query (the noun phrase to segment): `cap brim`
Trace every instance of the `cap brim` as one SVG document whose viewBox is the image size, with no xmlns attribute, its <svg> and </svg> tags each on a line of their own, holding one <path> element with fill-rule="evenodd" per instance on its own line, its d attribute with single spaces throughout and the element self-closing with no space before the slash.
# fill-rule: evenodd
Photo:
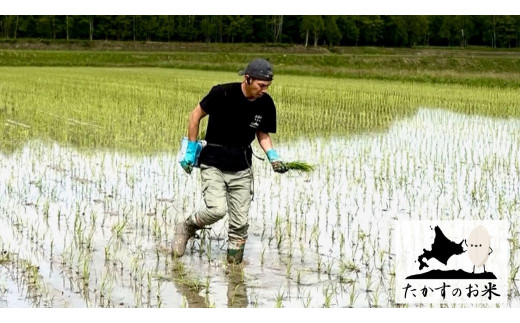
<svg viewBox="0 0 520 323">
<path fill-rule="evenodd" d="M 267 77 L 268 76 L 253 75 L 249 75 L 252 77 L 259 80 L 267 81 L 271 81 L 273 80 L 273 76 Z M 238 75 L 247 75 L 246 70 L 242 70 L 238 72 Z"/>
<path fill-rule="evenodd" d="M 274 79 L 272 78 L 256 77 L 254 77 L 254 79 L 264 81 L 271 81 Z"/>
</svg>

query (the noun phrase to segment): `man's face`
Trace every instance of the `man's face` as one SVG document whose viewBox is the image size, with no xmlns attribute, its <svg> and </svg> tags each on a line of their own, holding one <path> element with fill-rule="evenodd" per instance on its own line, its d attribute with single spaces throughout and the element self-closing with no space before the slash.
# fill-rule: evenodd
<svg viewBox="0 0 520 323">
<path fill-rule="evenodd" d="M 251 79 L 251 83 L 249 85 L 249 92 L 253 99 L 255 99 L 260 98 L 263 94 L 267 93 L 268 89 L 271 84 L 271 81 L 260 80 L 256 79 Z"/>
</svg>

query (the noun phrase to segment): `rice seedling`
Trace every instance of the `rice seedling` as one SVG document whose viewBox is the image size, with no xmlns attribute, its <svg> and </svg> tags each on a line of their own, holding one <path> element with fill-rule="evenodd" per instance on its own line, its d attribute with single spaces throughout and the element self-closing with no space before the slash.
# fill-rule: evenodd
<svg viewBox="0 0 520 323">
<path fill-rule="evenodd" d="M 329 286 L 324 287 L 322 291 L 324 296 L 324 302 L 323 307 L 328 308 L 330 308 L 332 300 L 332 297 L 334 293 L 333 287 L 329 285 Z"/>
<path fill-rule="evenodd" d="M 283 306 L 283 300 L 285 296 L 285 291 L 281 291 L 281 289 L 279 289 L 277 293 L 275 295 L 275 307 L 278 308 L 282 308 Z"/>
<path fill-rule="evenodd" d="M 260 254 L 260 266 L 264 267 L 263 266 L 265 261 L 265 253 L 266 249 L 264 247 L 262 251 Z"/>
<path fill-rule="evenodd" d="M 349 307 L 352 308 L 353 308 L 356 301 L 359 295 L 356 290 L 356 284 L 354 283 L 350 286 L 349 301 Z"/>
<path fill-rule="evenodd" d="M 250 296 L 252 300 L 251 303 L 253 308 L 258 308 L 259 306 L 259 294 L 254 292 L 254 287 L 253 287 L 251 288 L 250 289 Z"/>
<path fill-rule="evenodd" d="M 516 277 L 520 268 L 520 265 L 516 265 L 512 267 L 510 272 L 509 279 L 510 283 L 515 283 L 516 279 L 517 279 Z"/>
<path fill-rule="evenodd" d="M 300 259 L 301 263 L 304 263 L 305 261 L 305 247 L 303 243 L 300 243 L 300 255 L 301 255 Z"/>
<path fill-rule="evenodd" d="M 101 276 L 101 282 L 99 290 L 101 303 L 103 304 L 105 303 L 105 299 L 108 300 L 111 298 L 111 295 L 114 288 L 114 282 L 111 277 L 107 272 L 103 272 Z"/>
<path fill-rule="evenodd" d="M 5 294 L 7 290 L 7 286 L 6 288 L 5 283 L 1 282 L 0 283 L 0 296 L 2 296 L 2 294 Z"/>
<path fill-rule="evenodd" d="M 85 256 L 81 259 L 83 260 L 82 267 L 81 266 L 82 272 L 81 277 L 83 281 L 84 286 L 86 286 L 86 288 L 89 284 L 90 274 L 90 264 L 91 260 L 89 257 L 85 257 Z"/>
<path fill-rule="evenodd" d="M 188 301 L 187 297 L 183 295 L 182 300 L 182 302 L 181 307 L 184 308 L 188 308 Z"/>
<path fill-rule="evenodd" d="M 234 289 L 233 294 L 230 301 L 230 307 L 233 307 L 235 304 L 235 299 L 237 295 L 237 291 L 241 286 L 241 284 L 237 284 L 235 288 Z"/>
<path fill-rule="evenodd" d="M 287 278 L 291 278 L 292 262 L 290 257 L 286 264 L 286 276 Z"/>
<path fill-rule="evenodd" d="M 306 294 L 308 295 L 304 298 L 302 298 L 302 301 L 304 308 L 308 308 L 310 305 L 312 300 L 312 296 L 310 292 L 310 291 Z"/>
<path fill-rule="evenodd" d="M 329 259 L 329 260 L 326 265 L 326 269 L 325 271 L 327 274 L 330 280 L 332 273 L 332 269 L 334 265 L 334 261 L 333 259 Z"/>
<path fill-rule="evenodd" d="M 112 230 L 117 238 L 120 239 L 122 238 L 123 234 L 123 230 L 124 230 L 127 223 L 126 221 L 122 221 L 122 222 L 115 224 L 112 228 Z"/>
<path fill-rule="evenodd" d="M 294 161 L 290 162 L 285 162 L 284 164 L 288 170 L 293 170 L 301 172 L 311 172 L 314 170 L 314 166 L 308 164 L 304 162 L 298 161 Z"/>
<path fill-rule="evenodd" d="M 380 296 L 379 285 L 373 293 L 371 293 L 371 298 L 370 307 L 380 307 L 379 300 Z"/>
</svg>

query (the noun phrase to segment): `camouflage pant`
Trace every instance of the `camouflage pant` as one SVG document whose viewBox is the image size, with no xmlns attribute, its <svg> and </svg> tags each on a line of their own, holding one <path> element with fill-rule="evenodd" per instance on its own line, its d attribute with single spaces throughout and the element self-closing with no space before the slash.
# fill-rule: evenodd
<svg viewBox="0 0 520 323">
<path fill-rule="evenodd" d="M 248 215 L 251 202 L 252 188 L 252 173 L 250 168 L 242 171 L 234 172 L 222 172 L 218 168 L 200 164 L 203 194 L 205 205 L 200 209 L 190 216 L 188 220 L 200 227 L 210 225 L 221 219 L 229 212 L 229 222 L 228 237 L 231 249 L 234 249 L 234 245 L 238 246 L 243 245 L 248 236 L 247 233 L 249 225 Z"/>
</svg>

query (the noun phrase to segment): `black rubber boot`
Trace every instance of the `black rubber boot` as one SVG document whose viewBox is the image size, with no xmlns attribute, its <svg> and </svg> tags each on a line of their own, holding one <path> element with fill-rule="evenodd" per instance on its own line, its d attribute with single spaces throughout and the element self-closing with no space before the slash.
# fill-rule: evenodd
<svg viewBox="0 0 520 323">
<path fill-rule="evenodd" d="M 231 264 L 238 264 L 242 263 L 243 259 L 244 252 L 245 246 L 245 242 L 246 241 L 242 240 L 241 241 L 237 241 L 231 242 L 231 240 L 228 244 L 227 255 L 227 262 Z"/>
</svg>

